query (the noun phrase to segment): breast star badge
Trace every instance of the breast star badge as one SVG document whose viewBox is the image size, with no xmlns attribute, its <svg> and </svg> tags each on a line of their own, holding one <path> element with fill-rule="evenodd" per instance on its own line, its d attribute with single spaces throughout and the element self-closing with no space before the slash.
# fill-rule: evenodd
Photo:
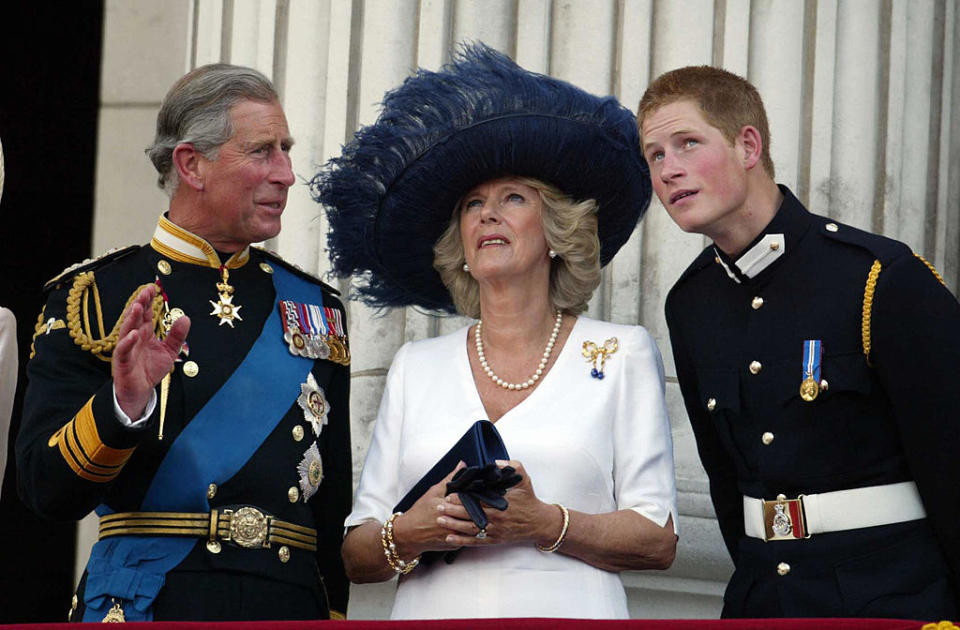
<svg viewBox="0 0 960 630">
<path fill-rule="evenodd" d="M 312 373 L 308 373 L 307 382 L 301 384 L 301 393 L 296 401 L 303 411 L 305 420 L 311 424 L 315 436 L 319 437 L 323 427 L 328 421 L 329 405 L 324 392 L 319 386 Z"/>
<path fill-rule="evenodd" d="M 297 466 L 302 499 L 305 503 L 316 493 L 323 478 L 323 468 L 319 450 L 315 441 L 304 454 Z"/>
</svg>

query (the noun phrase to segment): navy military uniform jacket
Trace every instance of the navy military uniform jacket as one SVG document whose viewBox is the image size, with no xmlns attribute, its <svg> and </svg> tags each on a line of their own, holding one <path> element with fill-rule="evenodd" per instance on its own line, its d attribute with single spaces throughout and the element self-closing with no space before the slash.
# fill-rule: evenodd
<svg viewBox="0 0 960 630">
<path fill-rule="evenodd" d="M 960 362 L 960 305 L 927 264 L 903 244 L 810 214 L 784 186 L 784 200 L 773 220 L 739 259 L 752 262 L 745 271 L 718 249 L 709 246 L 682 275 L 667 297 L 666 312 L 679 382 L 705 470 L 722 535 L 736 568 L 725 596 L 724 616 L 859 616 L 939 619 L 956 617 L 954 588 L 960 573 L 960 486 L 952 473 L 955 454 L 960 451 L 958 366 Z M 745 535 L 743 496 L 768 499 L 916 481 L 927 519 L 812 535 L 808 540 L 765 541 Z M 808 403 L 801 396 L 804 340 L 822 341 L 821 393 Z M 880 270 L 870 290 L 867 279 L 876 263 Z"/>
<path fill-rule="evenodd" d="M 137 512 L 157 469 L 182 430 L 234 372 L 250 350 L 277 301 L 271 273 L 288 263 L 253 247 L 232 256 L 227 264 L 236 317 L 231 324 L 210 313 L 222 278 L 217 255 L 209 244 L 162 218 L 150 247 L 131 247 L 63 275 L 48 284 L 49 295 L 37 326 L 22 425 L 17 444 L 20 490 L 24 502 L 39 514 L 54 519 L 79 519 L 101 504 L 116 512 Z M 341 351 L 334 361 L 315 359 L 309 370 L 329 405 L 318 437 L 299 403 L 300 383 L 285 384 L 290 390 L 281 420 L 230 479 L 207 489 L 210 508 L 249 505 L 282 521 L 317 530 L 317 552 L 285 545 L 248 549 L 225 542 L 216 554 L 200 538 L 190 552 L 169 574 L 153 605 L 154 619 L 270 619 L 319 617 L 346 612 L 348 586 L 340 555 L 344 519 L 351 505 L 351 456 L 349 440 L 349 364 L 342 305 L 331 288 L 299 271 L 289 269 L 315 289 L 311 303 L 325 305 L 340 323 Z M 143 426 L 132 428 L 122 425 L 114 410 L 109 352 L 95 353 L 137 288 L 159 278 L 170 308 L 179 308 L 191 317 L 187 351 L 173 368 L 166 402 L 162 441 L 159 437 L 160 403 Z M 306 501 L 298 467 L 315 443 L 323 473 L 313 495 Z M 231 435 L 225 434 L 211 443 L 202 444 L 197 456 L 213 458 L 231 446 Z M 74 621 L 83 617 L 84 580 L 74 601 Z M 80 291 L 79 277 L 92 272 L 94 281 Z M 255 402 L 238 395 L 235 408 Z M 287 347 L 282 334 L 268 341 Z M 272 366 L 264 364 L 261 373 L 268 375 Z M 83 348 L 75 338 L 87 340 Z"/>
</svg>

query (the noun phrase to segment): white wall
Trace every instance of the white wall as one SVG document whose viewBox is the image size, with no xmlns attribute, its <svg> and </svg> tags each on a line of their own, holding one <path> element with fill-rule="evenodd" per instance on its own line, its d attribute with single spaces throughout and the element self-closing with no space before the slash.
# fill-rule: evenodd
<svg viewBox="0 0 960 630">
<path fill-rule="evenodd" d="M 448 59 L 452 42 L 480 39 L 514 57 L 523 66 L 568 80 L 598 94 L 613 93 L 633 109 L 650 79 L 680 65 L 713 63 L 748 77 L 761 92 L 769 114 L 778 180 L 790 186 L 812 210 L 903 240 L 937 266 L 956 294 L 960 259 L 960 64 L 958 4 L 956 0 L 370 0 L 170 0 L 160 3 L 107 0 L 94 250 L 149 239 L 155 217 L 165 202 L 142 150 L 152 139 L 154 117 L 164 92 L 177 77 L 194 65 L 221 60 L 254 66 L 273 78 L 279 88 L 297 144 L 293 153 L 295 173 L 306 179 L 348 139 L 357 126 L 375 120 L 378 100 L 418 65 L 435 69 Z M 676 381 L 662 307 L 668 289 L 705 243 L 700 237 L 680 233 L 655 200 L 644 221 L 605 272 L 603 285 L 591 305 L 590 316 L 647 326 L 655 336 L 665 357 L 678 477 L 681 541 L 675 566 L 665 573 L 632 573 L 624 575 L 634 616 L 661 617 L 717 616 L 730 563 L 723 548 Z M 354 301 L 348 305 L 353 355 L 352 407 L 355 472 L 363 462 L 387 367 L 403 341 L 439 334 L 460 326 L 460 320 L 440 320 L 401 309 L 379 317 Z M 289 259 L 317 272 L 330 269 L 324 251 L 325 220 L 301 184 L 290 194 L 283 233 L 271 245 Z M 382 616 L 388 613 L 392 587 L 388 584 L 354 589 L 350 616 Z M 80 534 L 89 542 L 96 527 Z"/>
</svg>

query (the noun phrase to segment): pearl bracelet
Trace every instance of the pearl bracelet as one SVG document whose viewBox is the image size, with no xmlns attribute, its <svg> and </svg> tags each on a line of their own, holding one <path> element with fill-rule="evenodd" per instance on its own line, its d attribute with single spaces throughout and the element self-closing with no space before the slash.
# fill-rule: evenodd
<svg viewBox="0 0 960 630">
<path fill-rule="evenodd" d="M 546 553 L 552 553 L 558 550 L 563 543 L 568 530 L 570 520 L 568 508 L 560 504 L 553 504 L 560 509 L 563 517 L 563 521 L 561 531 L 556 541 L 551 546 L 544 546 L 537 543 L 536 548 L 540 551 Z"/>
<path fill-rule="evenodd" d="M 397 574 L 406 574 L 412 571 L 419 563 L 420 559 L 420 555 L 409 562 L 402 560 L 396 552 L 396 546 L 393 537 L 393 521 L 403 513 L 395 512 L 385 521 L 381 529 L 381 544 L 388 564 Z"/>
</svg>

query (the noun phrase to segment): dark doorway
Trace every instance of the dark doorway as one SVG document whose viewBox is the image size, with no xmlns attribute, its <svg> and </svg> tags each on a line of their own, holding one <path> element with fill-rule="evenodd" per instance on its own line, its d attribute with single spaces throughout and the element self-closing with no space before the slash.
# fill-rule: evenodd
<svg viewBox="0 0 960 630">
<path fill-rule="evenodd" d="M 12 421 L 7 465 L 0 497 L 0 556 L 0 623 L 65 621 L 73 591 L 76 524 L 44 522 L 31 514 L 17 498 L 13 442 L 18 431 L 25 380 L 24 367 L 28 356 L 35 323 L 41 307 L 43 283 L 71 263 L 89 257 L 92 225 L 104 1 L 86 0 L 82 2 L 6 2 L 0 21 L 0 132 L 5 160 L 5 181 L 0 207 L 1 263 L 0 304 L 14 311 L 17 319 L 20 371 Z"/>
</svg>

